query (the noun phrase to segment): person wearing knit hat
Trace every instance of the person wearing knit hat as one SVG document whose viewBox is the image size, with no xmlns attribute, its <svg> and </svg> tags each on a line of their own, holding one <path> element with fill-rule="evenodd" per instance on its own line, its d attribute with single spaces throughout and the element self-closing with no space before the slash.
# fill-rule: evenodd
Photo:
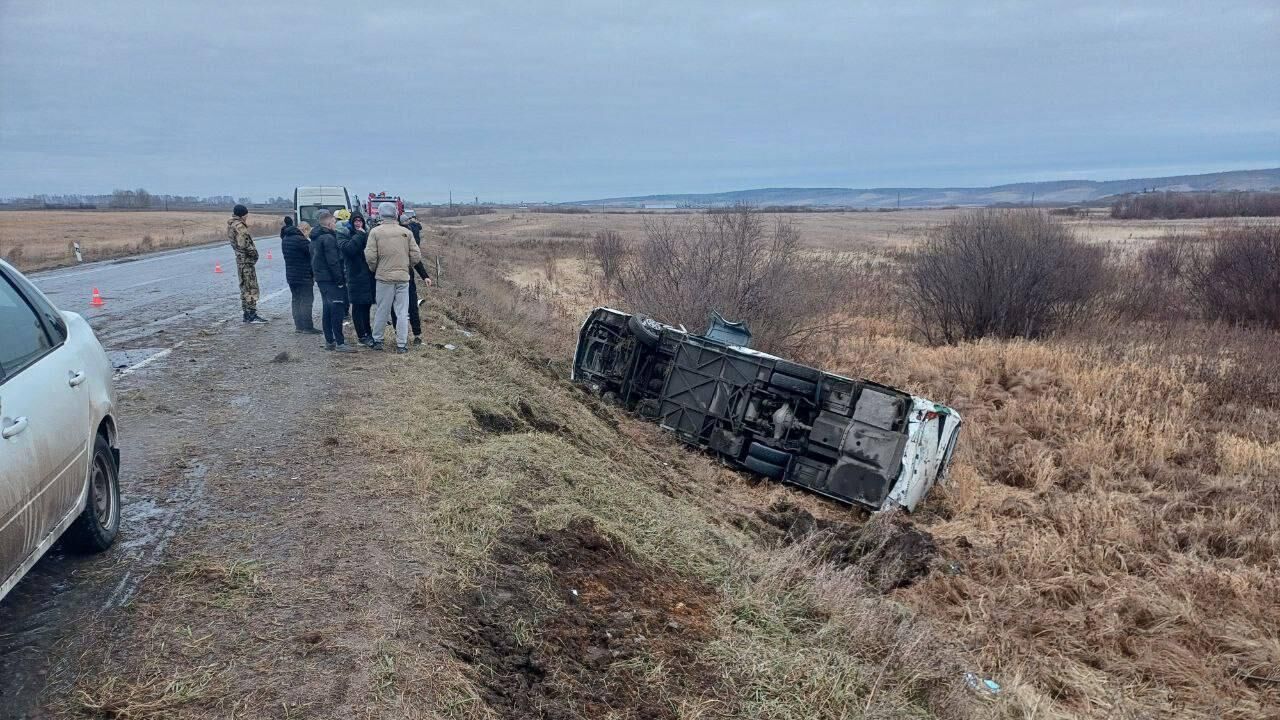
<svg viewBox="0 0 1280 720">
<path fill-rule="evenodd" d="M 227 237 L 234 250 L 241 296 L 244 323 L 264 324 L 268 321 L 258 315 L 256 309 L 260 291 L 255 266 L 259 256 L 257 249 L 246 222 L 248 210 L 243 204 L 236 204 L 233 209 L 232 217 L 227 222 Z"/>
</svg>

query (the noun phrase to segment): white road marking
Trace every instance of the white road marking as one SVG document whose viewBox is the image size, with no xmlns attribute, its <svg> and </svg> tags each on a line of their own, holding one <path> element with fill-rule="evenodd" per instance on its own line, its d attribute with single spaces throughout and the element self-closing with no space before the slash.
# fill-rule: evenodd
<svg viewBox="0 0 1280 720">
<path fill-rule="evenodd" d="M 128 375 L 147 366 L 156 361 L 164 358 L 180 347 L 184 345 L 186 341 L 180 341 L 172 346 L 159 351 L 130 366 L 116 372 L 115 377 L 120 378 Z M 260 302 L 267 302 L 281 296 L 288 291 L 287 287 L 260 298 Z M 237 316 L 231 315 L 212 323 L 212 326 L 232 321 Z M 182 313 L 153 322 L 161 322 L 179 317 L 187 313 Z"/>
<path fill-rule="evenodd" d="M 171 354 L 172 351 L 185 344 L 185 341 L 180 341 L 173 346 L 159 351 L 138 362 L 117 372 L 115 376 L 117 378 L 125 376 Z"/>
<path fill-rule="evenodd" d="M 131 285 L 121 288 L 117 288 L 116 291 L 119 292 L 162 282 L 171 281 L 171 278 L 159 278 Z M 104 296 L 105 298 L 109 296 Z"/>
</svg>

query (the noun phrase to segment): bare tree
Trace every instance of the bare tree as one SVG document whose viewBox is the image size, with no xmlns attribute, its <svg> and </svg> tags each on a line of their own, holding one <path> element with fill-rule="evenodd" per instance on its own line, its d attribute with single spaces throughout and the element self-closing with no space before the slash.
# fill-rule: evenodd
<svg viewBox="0 0 1280 720">
<path fill-rule="evenodd" d="M 1211 233 L 1208 252 L 1196 257 L 1189 268 L 1189 286 L 1192 297 L 1205 317 L 1240 324 L 1253 324 L 1280 329 L 1280 226 L 1272 224 L 1221 228 Z"/>
<path fill-rule="evenodd" d="M 1037 210 L 981 210 L 961 215 L 934 231 L 915 255 L 906 274 L 903 299 L 922 334 L 930 341 L 950 343 L 984 337 L 1039 337 L 1088 315 L 1106 282 L 1102 248 L 1080 241 L 1070 229 Z"/>
<path fill-rule="evenodd" d="M 596 232 L 590 244 L 590 252 L 598 264 L 602 273 L 606 290 L 613 288 L 626 258 L 626 248 L 625 243 L 621 235 L 615 231 L 606 229 Z"/>
<path fill-rule="evenodd" d="M 845 315 L 857 273 L 856 263 L 849 257 L 810 252 L 801 246 L 800 235 L 792 224 L 781 219 L 768 228 L 761 215 L 750 207 L 740 206 L 730 211 L 704 214 L 676 221 L 666 216 L 646 220 L 644 237 L 637 243 L 620 276 L 619 290 L 631 309 L 696 330 L 705 329 L 711 310 L 717 310 L 730 319 L 747 321 L 758 346 L 777 351 L 803 352 L 815 337 L 849 326 Z"/>
</svg>

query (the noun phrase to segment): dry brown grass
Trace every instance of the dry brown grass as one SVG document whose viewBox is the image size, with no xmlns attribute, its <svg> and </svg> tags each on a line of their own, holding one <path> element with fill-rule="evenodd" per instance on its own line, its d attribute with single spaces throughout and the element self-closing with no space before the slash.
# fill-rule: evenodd
<svg viewBox="0 0 1280 720">
<path fill-rule="evenodd" d="M 1280 705 L 1280 423 L 1280 337 L 1275 332 L 1239 330 L 1190 322 L 1110 321 L 1035 342 L 987 340 L 940 348 L 914 343 L 891 302 L 882 302 L 857 317 L 859 332 L 827 342 L 821 350 L 828 369 L 897 385 L 958 407 L 968 422 L 950 481 L 913 520 L 933 532 L 953 569 L 881 598 L 820 564 L 798 567 L 807 590 L 768 594 L 771 603 L 803 600 L 804 607 L 847 608 L 851 627 L 889 611 L 900 601 L 915 611 L 908 639 L 926 648 L 944 637 L 960 647 L 920 666 L 895 655 L 880 656 L 929 676 L 954 660 L 1003 684 L 1002 705 L 981 712 L 1011 717 L 1252 718 L 1275 716 Z M 469 228 L 454 231 L 454 243 L 474 249 L 490 268 L 485 303 L 542 307 L 540 332 L 514 331 L 537 352 L 560 358 L 586 308 L 606 298 L 589 258 L 570 243 L 549 252 L 580 269 L 574 283 L 528 274 L 550 246 L 546 229 L 526 237 Z M 785 717 L 789 706 L 831 707 L 805 681 L 819 676 L 827 689 L 845 677 L 826 654 L 840 645 L 839 632 L 812 636 L 813 646 L 784 633 L 753 634 L 752 626 L 736 625 L 733 653 L 749 648 L 751 686 L 781 704 L 751 706 L 759 716 Z M 1078 220 L 1070 224 L 1094 242 L 1145 242 L 1175 229 L 1184 232 L 1207 229 L 1211 223 Z M 772 579 L 783 555 L 758 556 L 753 583 L 726 586 L 730 601 L 751 605 L 758 587 L 788 587 Z M 691 479 L 711 486 L 709 502 L 761 507 L 771 501 L 701 474 Z M 555 222 L 585 229 L 620 228 L 611 216 L 572 216 Z M 543 290 L 536 296 L 511 278 L 533 279 Z M 893 254 L 867 253 L 868 262 L 894 262 Z M 794 705 L 785 704 L 783 688 L 794 691 Z M 827 669 L 829 674 L 809 675 L 801 667 Z M 863 646 L 860 663 L 876 656 Z M 785 670 L 770 663 L 786 657 Z"/>
<path fill-rule="evenodd" d="M 85 262 L 157 250 L 224 241 L 229 213 L 188 211 L 8 211 L 0 213 L 0 255 L 25 272 L 74 263 L 72 244 L 79 241 Z M 255 236 L 278 233 L 281 217 L 250 214 L 250 229 Z"/>
</svg>

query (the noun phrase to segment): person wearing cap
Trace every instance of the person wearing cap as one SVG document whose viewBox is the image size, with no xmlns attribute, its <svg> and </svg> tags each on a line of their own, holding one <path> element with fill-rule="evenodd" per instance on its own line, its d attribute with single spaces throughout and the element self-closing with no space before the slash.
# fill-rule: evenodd
<svg viewBox="0 0 1280 720">
<path fill-rule="evenodd" d="M 268 321 L 258 315 L 256 309 L 260 291 L 255 266 L 259 258 L 256 246 L 247 226 L 248 209 L 243 204 L 236 204 L 233 209 L 233 215 L 227 222 L 227 237 L 234 250 L 240 290 L 243 315 L 243 323 L 264 324 Z"/>
<path fill-rule="evenodd" d="M 322 328 L 326 343 L 325 348 L 331 351 L 351 353 L 356 351 L 345 343 L 343 324 L 347 310 L 346 281 L 343 260 L 335 230 L 336 218 L 329 210 L 320 210 L 317 214 L 317 224 L 310 237 L 312 244 L 312 269 L 322 297 Z"/>
<path fill-rule="evenodd" d="M 408 309 L 410 325 L 414 336 L 413 345 L 418 346 L 422 344 L 422 328 L 419 307 L 421 302 L 418 297 L 417 285 L 412 276 L 409 285 L 409 298 Z M 411 232 L 416 245 L 420 248 L 422 224 L 416 219 L 416 214 L 412 209 L 403 211 L 399 217 L 400 224 Z M 414 265 L 413 270 L 423 281 L 426 285 L 430 286 L 432 281 L 423 262 L 421 260 Z M 393 312 L 393 321 L 396 317 Z"/>
<path fill-rule="evenodd" d="M 396 314 L 396 353 L 407 353 L 409 289 L 413 265 L 421 263 L 421 255 L 410 231 L 396 223 L 396 205 L 384 201 L 378 208 L 378 215 L 382 222 L 370 231 L 365 248 L 365 259 L 375 278 L 376 308 L 372 331 L 373 349 L 380 349 L 388 320 L 394 310 Z"/>
</svg>

